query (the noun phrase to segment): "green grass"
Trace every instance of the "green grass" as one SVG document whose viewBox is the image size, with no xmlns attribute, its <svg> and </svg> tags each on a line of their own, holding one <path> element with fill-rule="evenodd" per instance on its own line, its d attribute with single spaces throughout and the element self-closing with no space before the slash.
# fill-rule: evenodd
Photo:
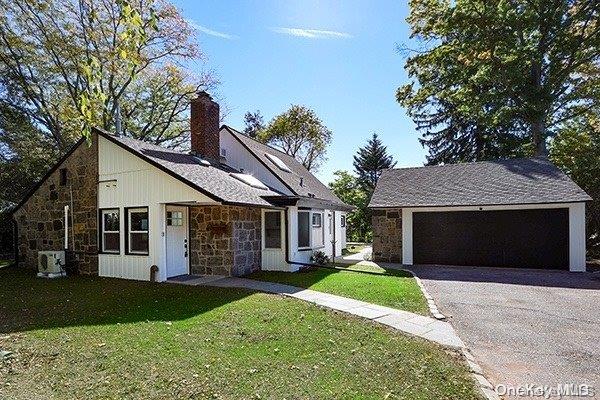
<svg viewBox="0 0 600 400">
<path fill-rule="evenodd" d="M 359 263 L 349 266 L 337 265 L 337 269 L 318 268 L 296 273 L 260 271 L 249 276 L 252 279 L 282 283 L 348 297 L 359 300 L 413 312 L 425 315 L 430 313 L 425 299 L 413 276 L 405 271 L 386 269 L 364 263 Z"/>
<path fill-rule="evenodd" d="M 463 362 L 457 354 L 420 339 L 412 338 L 365 320 L 326 310 L 298 300 L 244 290 L 149 283 L 94 277 L 72 277 L 55 280 L 34 279 L 33 273 L 10 267 L 0 270 L 0 348 L 13 352 L 13 358 L 0 362 L 0 398 L 15 399 L 51 398 L 56 399 L 88 398 L 167 399 L 176 398 L 261 399 L 477 399 L 477 391 Z"/>
<path fill-rule="evenodd" d="M 12 263 L 13 262 L 12 260 L 8 260 L 0 259 L 0 268 L 4 267 Z"/>
</svg>

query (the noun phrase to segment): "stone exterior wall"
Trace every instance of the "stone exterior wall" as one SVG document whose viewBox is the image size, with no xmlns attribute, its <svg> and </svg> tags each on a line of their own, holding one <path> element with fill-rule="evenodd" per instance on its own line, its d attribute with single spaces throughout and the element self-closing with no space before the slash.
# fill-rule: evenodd
<svg viewBox="0 0 600 400">
<path fill-rule="evenodd" d="M 259 208 L 231 206 L 201 206 L 199 207 L 190 207 L 190 273 L 195 274 L 207 274 L 239 276 L 246 275 L 261 268 L 261 212 Z"/>
<path fill-rule="evenodd" d="M 72 206 L 73 221 L 69 216 L 69 250 L 75 250 L 67 259 L 83 274 L 98 274 L 97 245 L 97 207 L 98 185 L 98 138 L 94 135 L 91 146 L 86 143 L 81 144 L 41 185 L 26 202 L 16 212 L 14 216 L 18 226 L 18 239 L 19 265 L 37 270 L 37 251 L 63 250 L 64 246 L 64 205 Z M 67 169 L 67 180 L 65 185 L 60 184 L 61 169 Z M 74 248 L 71 247 L 74 239 Z"/>
<path fill-rule="evenodd" d="M 402 209 L 389 209 L 387 210 L 374 210 L 372 216 L 373 238 L 373 260 L 381 262 L 402 262 Z"/>
</svg>

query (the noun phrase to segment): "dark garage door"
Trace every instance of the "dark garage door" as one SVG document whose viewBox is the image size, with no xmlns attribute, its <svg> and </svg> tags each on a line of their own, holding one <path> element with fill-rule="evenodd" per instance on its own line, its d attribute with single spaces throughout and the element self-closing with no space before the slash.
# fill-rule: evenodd
<svg viewBox="0 0 600 400">
<path fill-rule="evenodd" d="M 443 212 L 413 212 L 413 260 L 415 264 L 431 264 L 454 265 L 510 267 L 568 269 L 568 209 L 540 209 L 530 210 L 477 211 Z"/>
</svg>

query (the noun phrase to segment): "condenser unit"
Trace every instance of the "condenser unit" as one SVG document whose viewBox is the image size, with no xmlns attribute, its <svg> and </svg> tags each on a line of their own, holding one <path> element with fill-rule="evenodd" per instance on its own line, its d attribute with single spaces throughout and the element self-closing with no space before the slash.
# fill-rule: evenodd
<svg viewBox="0 0 600 400">
<path fill-rule="evenodd" d="M 65 251 L 38 251 L 38 277 L 52 278 L 57 277 L 64 276 L 65 272 L 64 268 L 66 263 L 65 255 Z"/>
</svg>

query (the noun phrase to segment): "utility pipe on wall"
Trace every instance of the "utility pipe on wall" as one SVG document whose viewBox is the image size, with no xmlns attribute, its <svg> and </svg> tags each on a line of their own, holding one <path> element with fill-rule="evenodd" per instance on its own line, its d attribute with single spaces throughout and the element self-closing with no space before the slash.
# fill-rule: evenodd
<svg viewBox="0 0 600 400">
<path fill-rule="evenodd" d="M 68 230 L 69 226 L 68 223 L 69 207 L 70 206 L 66 205 L 64 207 L 64 228 L 65 232 L 64 239 L 64 249 L 67 250 L 68 250 Z"/>
</svg>

